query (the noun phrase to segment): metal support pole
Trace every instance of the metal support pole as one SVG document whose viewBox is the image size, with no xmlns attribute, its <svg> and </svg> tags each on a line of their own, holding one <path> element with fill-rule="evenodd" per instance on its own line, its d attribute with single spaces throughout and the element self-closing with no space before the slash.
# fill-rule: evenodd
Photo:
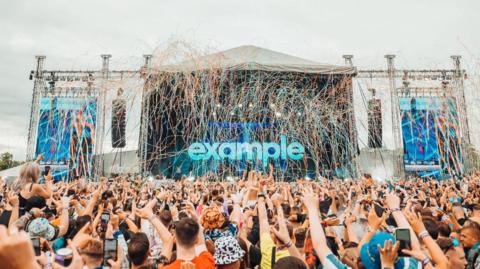
<svg viewBox="0 0 480 269">
<path fill-rule="evenodd" d="M 151 67 L 151 60 L 153 56 L 154 55 L 149 54 L 145 54 L 144 56 L 143 54 L 144 60 L 144 66 L 148 71 Z"/>
<path fill-rule="evenodd" d="M 395 55 L 388 54 L 390 55 L 385 55 L 386 60 L 387 58 L 388 71 L 389 85 L 391 101 L 391 107 L 392 129 L 394 141 L 394 151 L 393 149 L 395 164 L 395 174 L 397 177 L 401 177 L 405 174 L 403 172 L 404 168 L 403 159 L 402 152 L 403 154 L 402 136 L 400 126 L 400 120 L 399 118 L 400 112 L 398 100 L 398 95 L 395 83 L 395 70 L 394 61 Z"/>
<path fill-rule="evenodd" d="M 468 144 L 470 144 L 469 126 L 468 121 L 466 105 L 465 93 L 464 84 L 464 72 L 461 68 L 461 56 L 457 55 L 450 56 L 453 61 L 455 69 L 455 78 L 454 80 L 456 84 L 455 86 L 456 90 L 456 95 L 459 100 L 458 100 L 460 112 L 462 113 L 461 118 L 463 141 Z"/>
<path fill-rule="evenodd" d="M 98 180 L 100 176 L 104 174 L 104 154 L 103 150 L 105 134 L 104 132 L 105 128 L 106 114 L 106 105 L 107 85 L 109 77 L 109 60 L 112 56 L 109 54 L 101 54 L 102 62 L 102 66 L 101 75 L 102 73 L 101 87 L 99 97 L 100 102 L 98 106 L 99 111 L 98 115 L 101 117 L 97 117 L 97 136 L 95 148 L 95 153 L 96 159 L 95 164 L 95 173 L 96 177 L 95 180 Z"/>
<path fill-rule="evenodd" d="M 108 77 L 109 64 L 109 60 L 111 57 L 111 55 L 109 54 L 103 54 L 101 55 L 102 59 L 102 73 Z"/>
<path fill-rule="evenodd" d="M 344 57 L 345 62 L 345 66 L 348 66 L 353 67 L 353 63 L 352 58 L 353 60 L 353 55 L 342 55 L 343 59 Z"/>
<path fill-rule="evenodd" d="M 470 164 L 470 158 L 469 154 L 470 140 L 469 128 L 468 115 L 466 105 L 465 91 L 464 84 L 464 72 L 461 68 L 461 55 L 452 55 L 451 58 L 453 61 L 455 73 L 453 81 L 454 83 L 454 91 L 460 124 L 462 147 L 462 156 L 464 160 L 464 164 L 462 169 L 462 173 L 468 172 Z"/>
<path fill-rule="evenodd" d="M 29 128 L 28 133 L 27 150 L 26 161 L 35 159 L 36 143 L 37 129 L 39 113 L 40 98 L 41 94 L 45 87 L 45 83 L 43 73 L 44 65 L 46 56 L 40 55 L 35 57 L 36 61 L 36 65 L 34 77 L 34 87 L 32 93 L 32 100 L 30 118 Z"/>
<path fill-rule="evenodd" d="M 149 75 L 151 72 L 151 63 L 152 55 L 148 54 L 143 55 L 144 59 L 144 65 L 142 68 L 142 77 L 144 80 L 144 84 L 142 93 L 141 114 L 141 124 L 139 138 L 139 153 L 138 151 L 139 159 L 139 170 L 142 175 L 146 177 L 147 167 L 147 150 L 148 152 L 147 143 L 148 136 L 149 116 L 149 100 L 150 96 L 149 91 L 150 91 L 151 83 L 149 79 Z"/>
<path fill-rule="evenodd" d="M 349 121 L 349 130 L 351 149 L 351 160 L 355 160 L 352 166 L 352 176 L 355 177 L 357 176 L 360 169 L 358 163 L 355 158 L 358 155 L 359 151 L 357 140 L 358 138 L 355 122 L 355 114 L 353 102 L 353 79 L 351 75 L 350 77 L 346 77 L 349 81 L 346 87 L 347 93 L 347 97 L 349 101 L 350 110 Z M 345 61 L 345 66 L 353 67 L 353 55 L 342 55 Z"/>
<path fill-rule="evenodd" d="M 47 56 L 41 55 L 37 56 L 35 56 L 37 64 L 36 67 L 35 78 L 43 78 L 43 72 L 44 64 L 46 57 Z"/>
</svg>

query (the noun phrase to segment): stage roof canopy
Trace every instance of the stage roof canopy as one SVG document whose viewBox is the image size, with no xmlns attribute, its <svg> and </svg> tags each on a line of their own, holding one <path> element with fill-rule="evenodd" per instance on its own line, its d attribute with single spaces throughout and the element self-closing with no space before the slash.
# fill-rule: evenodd
<svg viewBox="0 0 480 269">
<path fill-rule="evenodd" d="M 293 72 L 317 74 L 355 74 L 356 70 L 354 67 L 323 64 L 293 56 L 263 48 L 252 46 L 241 46 L 235 48 L 186 61 L 177 64 L 162 66 L 159 71 L 174 72 L 189 72 L 207 70 L 215 70 L 219 69 L 236 71 L 237 70 L 256 70 L 278 72 Z"/>
</svg>

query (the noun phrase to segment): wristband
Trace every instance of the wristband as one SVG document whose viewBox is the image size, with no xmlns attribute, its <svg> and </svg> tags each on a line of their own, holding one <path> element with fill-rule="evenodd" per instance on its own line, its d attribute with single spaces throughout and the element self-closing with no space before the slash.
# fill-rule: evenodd
<svg viewBox="0 0 480 269">
<path fill-rule="evenodd" d="M 292 241 L 289 241 L 289 242 L 281 246 L 280 249 L 287 249 L 291 247 L 292 245 Z"/>
<path fill-rule="evenodd" d="M 422 239 L 426 237 L 430 236 L 428 232 L 429 231 L 423 230 L 425 231 L 420 232 L 418 235 L 420 239 Z"/>
<path fill-rule="evenodd" d="M 426 258 L 422 260 L 422 266 L 424 267 L 432 261 L 427 257 Z"/>
<path fill-rule="evenodd" d="M 400 211 L 400 208 L 392 208 L 391 210 L 392 214 L 393 212 Z"/>
</svg>

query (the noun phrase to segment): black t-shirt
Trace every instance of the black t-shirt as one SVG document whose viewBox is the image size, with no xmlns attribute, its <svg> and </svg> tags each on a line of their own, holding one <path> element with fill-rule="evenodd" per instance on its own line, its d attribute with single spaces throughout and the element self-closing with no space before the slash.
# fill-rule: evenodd
<svg viewBox="0 0 480 269">
<path fill-rule="evenodd" d="M 8 226 L 10 219 L 12 211 L 8 210 L 5 210 L 1 213 L 0 218 L 0 225 L 4 225 L 8 227 Z"/>
<path fill-rule="evenodd" d="M 257 247 L 253 245 L 251 245 L 249 249 L 249 268 L 255 268 L 255 266 L 259 266 L 261 262 L 261 258 L 262 256 L 260 248 Z"/>
</svg>

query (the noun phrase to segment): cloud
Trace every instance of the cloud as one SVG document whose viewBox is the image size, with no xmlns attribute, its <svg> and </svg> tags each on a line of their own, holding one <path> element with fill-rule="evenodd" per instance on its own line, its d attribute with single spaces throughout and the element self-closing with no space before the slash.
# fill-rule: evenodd
<svg viewBox="0 0 480 269">
<path fill-rule="evenodd" d="M 326 1 L 308 0 L 297 1 L 289 0 L 204 0 L 200 1 L 172 0 L 119 0 L 97 1 L 27 0 L 23 1 L 0 1 L 0 27 L 2 31 L 2 41 L 0 45 L 0 95 L 0 123 L 8 122 L 9 134 L 15 137 L 26 137 L 33 83 L 27 79 L 29 71 L 34 67 L 34 55 L 39 54 L 47 55 L 46 67 L 52 69 L 100 69 L 100 53 L 113 53 L 112 68 L 137 68 L 142 59 L 141 55 L 152 51 L 159 45 L 174 37 L 189 40 L 200 47 L 211 46 L 220 50 L 247 44 L 252 44 L 317 61 L 338 64 L 342 63 L 341 54 L 354 53 L 354 63 L 362 68 L 376 68 L 386 66 L 382 55 L 392 52 L 398 54 L 397 65 L 402 68 L 440 68 L 451 67 L 449 54 L 466 54 L 466 45 L 470 58 L 480 55 L 480 35 L 478 35 L 480 2 L 464 0 L 454 1 L 448 0 L 426 1 L 409 0 L 397 1 L 371 0 L 367 1 L 353 0 Z M 25 154 L 19 153 L 14 157 L 21 158 Z"/>
</svg>

